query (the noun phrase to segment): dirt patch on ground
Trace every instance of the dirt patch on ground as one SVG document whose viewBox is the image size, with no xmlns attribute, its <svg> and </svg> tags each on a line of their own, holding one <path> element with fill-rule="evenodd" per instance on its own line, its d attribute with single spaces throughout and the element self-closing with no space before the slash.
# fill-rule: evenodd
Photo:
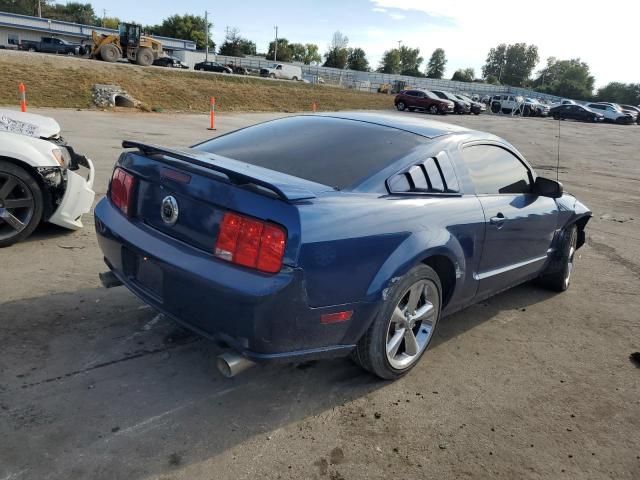
<svg viewBox="0 0 640 480">
<path fill-rule="evenodd" d="M 117 84 L 150 109 L 160 110 L 204 112 L 209 110 L 209 98 L 215 95 L 217 111 L 273 111 L 280 112 L 309 111 L 314 100 L 320 110 L 371 109 L 387 108 L 393 104 L 391 96 L 288 81 L 276 81 L 238 75 L 215 74 L 204 72 L 180 71 L 159 67 L 142 67 L 126 64 L 110 64 L 93 60 L 23 52 L 0 51 L 0 84 L 4 86 L 0 94 L 0 104 L 17 104 L 18 83 L 24 82 L 27 87 L 27 102 L 32 107 L 92 108 L 91 88 L 96 84 Z"/>
</svg>

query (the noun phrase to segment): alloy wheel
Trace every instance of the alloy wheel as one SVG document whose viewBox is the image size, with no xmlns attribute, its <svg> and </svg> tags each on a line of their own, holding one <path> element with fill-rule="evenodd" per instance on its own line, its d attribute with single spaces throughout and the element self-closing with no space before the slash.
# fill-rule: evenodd
<svg viewBox="0 0 640 480">
<path fill-rule="evenodd" d="M 8 239 L 21 233 L 29 224 L 33 216 L 35 208 L 35 200 L 28 186 L 19 178 L 7 173 L 0 172 L 0 240 Z"/>
<path fill-rule="evenodd" d="M 392 367 L 399 370 L 405 369 L 418 360 L 430 342 L 437 323 L 440 306 L 440 297 L 438 289 L 433 281 L 424 279 L 414 283 L 401 297 L 392 314 L 387 331 L 386 344 L 387 360 Z"/>
</svg>

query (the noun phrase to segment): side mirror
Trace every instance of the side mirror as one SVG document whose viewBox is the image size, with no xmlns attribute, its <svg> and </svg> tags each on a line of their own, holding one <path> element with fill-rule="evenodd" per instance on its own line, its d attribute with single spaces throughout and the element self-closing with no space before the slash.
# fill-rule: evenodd
<svg viewBox="0 0 640 480">
<path fill-rule="evenodd" d="M 562 197 L 563 193 L 563 185 L 559 182 L 549 179 L 542 177 L 537 177 L 534 184 L 534 191 L 537 195 L 547 197 L 554 198 L 558 198 Z"/>
</svg>

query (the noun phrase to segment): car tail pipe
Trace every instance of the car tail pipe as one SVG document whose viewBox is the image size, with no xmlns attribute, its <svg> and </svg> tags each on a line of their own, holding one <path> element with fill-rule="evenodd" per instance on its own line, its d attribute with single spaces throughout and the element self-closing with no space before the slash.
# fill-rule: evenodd
<svg viewBox="0 0 640 480">
<path fill-rule="evenodd" d="M 255 363 L 245 357 L 234 351 L 227 351 L 217 357 L 217 362 L 216 362 L 218 370 L 227 378 L 231 378 L 255 365 Z"/>
</svg>

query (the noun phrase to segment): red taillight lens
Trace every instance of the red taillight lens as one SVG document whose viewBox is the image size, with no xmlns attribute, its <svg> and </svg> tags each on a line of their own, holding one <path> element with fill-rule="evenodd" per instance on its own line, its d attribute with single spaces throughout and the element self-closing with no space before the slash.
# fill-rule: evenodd
<svg viewBox="0 0 640 480">
<path fill-rule="evenodd" d="M 237 264 L 270 273 L 277 273 L 281 268 L 286 242 L 286 232 L 282 227 L 233 213 L 225 213 L 222 220 L 214 253 L 218 257 Z"/>
<path fill-rule="evenodd" d="M 133 212 L 133 192 L 135 185 L 135 177 L 117 166 L 113 173 L 109 192 L 109 196 L 113 204 L 122 211 L 125 215 L 130 216 Z"/>
</svg>

